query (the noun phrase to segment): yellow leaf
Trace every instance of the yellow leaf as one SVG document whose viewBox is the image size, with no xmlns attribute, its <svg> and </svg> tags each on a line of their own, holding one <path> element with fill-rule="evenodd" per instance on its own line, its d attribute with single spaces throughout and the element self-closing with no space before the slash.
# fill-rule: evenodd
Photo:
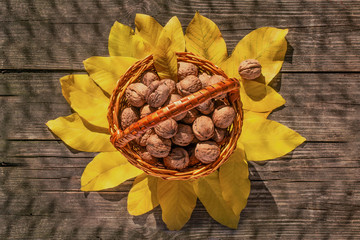
<svg viewBox="0 0 360 240">
<path fill-rule="evenodd" d="M 250 110 L 254 112 L 266 112 L 271 111 L 285 104 L 285 99 L 272 88 L 261 83 L 254 81 L 248 81 L 241 84 L 240 92 L 241 100 L 243 104 L 243 109 Z"/>
<path fill-rule="evenodd" d="M 232 154 L 228 160 L 220 167 L 219 174 L 220 183 L 224 199 L 228 202 L 235 214 L 236 215 L 240 215 L 241 211 L 245 208 L 250 191 L 250 182 L 248 178 L 249 173 L 248 170 L 248 165 L 245 158 L 245 154 L 242 148 L 238 146 L 238 147 Z"/>
<path fill-rule="evenodd" d="M 243 125 L 242 132 L 240 137 L 238 141 L 244 145 L 246 156 L 248 160 L 256 161 L 260 161 L 272 159 L 277 158 L 286 154 L 294 149 L 306 140 L 301 135 L 285 126 L 277 122 L 265 119 L 259 118 L 254 118 L 252 119 L 244 120 Z"/>
<path fill-rule="evenodd" d="M 199 178 L 194 184 L 194 188 L 197 195 L 211 217 L 220 223 L 228 227 L 235 229 L 237 228 L 238 223 L 240 216 L 235 214 L 230 206 L 225 200 L 222 195 L 222 191 L 221 186 L 219 180 L 219 174 L 217 170 L 215 172 L 205 177 Z"/>
<path fill-rule="evenodd" d="M 61 78 L 60 81 L 63 95 L 72 108 L 83 118 L 90 123 L 96 126 L 106 129 L 108 128 L 107 113 L 107 109 L 109 105 L 110 101 L 109 100 L 102 91 L 88 75 L 69 75 Z"/>
<path fill-rule="evenodd" d="M 64 117 L 60 117 L 54 120 L 49 120 L 46 124 L 54 134 L 58 136 L 64 142 L 72 148 L 80 151 L 89 152 L 103 152 L 116 151 L 110 141 L 110 135 L 105 133 L 100 132 L 96 132 L 96 128 L 90 126 L 86 126 L 77 113 Z"/>
<path fill-rule="evenodd" d="M 282 66 L 287 48 L 287 43 L 285 37 L 288 32 L 287 28 L 285 30 L 269 27 L 263 27 L 253 31 L 247 35 L 238 43 L 229 59 L 224 64 L 223 69 L 229 77 L 234 77 L 239 78 L 238 67 L 243 60 L 250 59 L 257 59 L 262 66 L 262 73 L 265 79 L 267 85 L 279 72 Z"/>
<path fill-rule="evenodd" d="M 134 64 L 137 60 L 136 58 L 128 57 L 120 57 L 116 56 L 110 57 L 99 57 L 95 56 L 89 58 L 84 61 L 84 65 L 91 78 L 105 91 L 110 95 L 111 95 L 114 88 L 115 88 L 116 84 L 122 74 L 123 75 L 127 71 L 130 66 Z"/>
<path fill-rule="evenodd" d="M 158 181 L 158 192 L 157 196 L 162 210 L 162 219 L 166 224 L 169 230 L 180 230 L 186 223 L 190 219 L 192 212 L 195 207 L 197 198 L 193 188 L 193 184 L 191 181 L 171 180 L 163 180 L 159 178 Z"/>
<path fill-rule="evenodd" d="M 136 33 L 140 36 L 146 41 L 153 47 L 157 46 L 157 42 L 163 28 L 154 18 L 148 15 L 142 14 L 136 14 L 135 21 L 136 28 L 135 29 Z"/>
<path fill-rule="evenodd" d="M 270 112 L 255 112 L 248 110 L 244 110 L 243 112 L 244 114 L 243 119 L 246 120 L 256 118 L 262 118 L 266 119 L 269 115 L 272 112 L 268 111 Z"/>
<path fill-rule="evenodd" d="M 195 16 L 187 27 L 185 36 L 186 46 L 187 51 L 199 55 L 216 64 L 220 64 L 228 57 L 227 53 L 226 44 L 217 25 L 212 21 L 196 12 Z"/>
<path fill-rule="evenodd" d="M 162 32 L 163 35 L 164 31 L 165 31 L 167 36 L 170 38 L 171 42 L 171 47 L 173 51 L 178 52 L 184 52 L 185 50 L 185 40 L 181 24 L 177 17 L 175 16 L 171 18 L 165 26 Z"/>
<path fill-rule="evenodd" d="M 137 176 L 129 193 L 127 202 L 128 212 L 132 215 L 138 216 L 150 211 L 154 208 L 159 205 L 157 197 L 157 184 L 158 178 L 154 177 L 144 173 L 138 176 Z"/>
<path fill-rule="evenodd" d="M 166 35 L 162 35 L 163 37 L 159 39 L 158 45 L 157 46 L 154 52 L 154 64 L 160 79 L 170 78 L 176 81 L 177 79 L 177 58 L 175 53 L 172 48 L 171 43 L 171 41 Z"/>
<path fill-rule="evenodd" d="M 127 160 L 121 153 L 116 151 L 117 152 L 100 153 L 87 165 L 82 175 L 81 180 L 81 191 L 98 191 L 106 189 L 115 187 L 127 180 L 131 178 L 135 177 L 142 173 L 142 171 L 130 164 Z"/>
<path fill-rule="evenodd" d="M 111 29 L 109 37 L 108 47 L 110 56 L 118 56 L 133 57 L 139 59 L 141 59 L 150 54 L 151 54 L 151 46 L 141 38 L 141 36 L 136 35 L 133 30 L 128 26 L 122 24 L 118 22 L 115 22 Z"/>
</svg>

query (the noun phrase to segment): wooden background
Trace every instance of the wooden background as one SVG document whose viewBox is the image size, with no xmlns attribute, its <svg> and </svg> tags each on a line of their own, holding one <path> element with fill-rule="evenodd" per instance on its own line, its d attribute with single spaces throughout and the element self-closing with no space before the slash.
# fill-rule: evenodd
<svg viewBox="0 0 360 240">
<path fill-rule="evenodd" d="M 27 0 L 1 0 L 0 5 L 0 149 L 0 239 L 197 239 L 360 239 L 360 146 L 359 142 L 360 66 L 360 1 L 301 0 L 297 1 L 284 0 L 270 1 L 246 0 L 219 1 L 179 0 L 172 1 L 164 0 L 121 0 L 69 0 L 65 1 Z M 270 118 L 284 124 L 305 136 L 308 140 L 288 156 L 264 163 L 250 163 L 251 193 L 237 230 L 231 230 L 214 221 L 199 202 L 190 220 L 181 231 L 168 231 L 161 219 L 161 211 L 159 207 L 147 214 L 137 217 L 130 216 L 126 209 L 127 194 L 132 182 L 128 181 L 115 191 L 85 194 L 79 190 L 82 171 L 95 154 L 72 152 L 47 129 L 45 122 L 60 116 L 70 114 L 71 110 L 61 94 L 59 78 L 66 74 L 85 71 L 81 61 L 93 55 L 107 56 L 107 40 L 110 29 L 115 20 L 134 27 L 135 13 L 151 14 L 163 25 L 176 14 L 186 29 L 196 10 L 216 23 L 222 32 L 230 53 L 240 39 L 255 28 L 266 26 L 289 28 L 288 40 L 289 48 L 281 74 L 280 92 L 287 101 L 285 107 L 271 114 Z"/>
</svg>

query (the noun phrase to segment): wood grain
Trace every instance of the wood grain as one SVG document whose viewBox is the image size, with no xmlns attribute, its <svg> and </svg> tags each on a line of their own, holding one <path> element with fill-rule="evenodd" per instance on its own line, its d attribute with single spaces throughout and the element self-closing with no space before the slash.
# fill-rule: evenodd
<svg viewBox="0 0 360 240">
<path fill-rule="evenodd" d="M 263 1 L 244 0 L 222 1 L 179 0 L 171 1 L 162 0 L 88 1 L 83 0 L 61 1 L 4 0 L 0 2 L 0 130 L 0 239 L 279 239 L 358 239 L 360 235 L 360 137 L 360 83 L 360 2 L 343 0 Z M 297 131 L 307 138 L 307 142 L 288 155 L 268 162 L 249 162 L 251 190 L 247 206 L 242 213 L 238 229 L 231 230 L 213 221 L 199 201 L 190 220 L 180 232 L 168 231 L 161 218 L 161 209 L 158 207 L 149 213 L 138 217 L 130 216 L 126 209 L 127 194 L 132 184 L 130 180 L 118 187 L 104 192 L 85 194 L 79 190 L 82 171 L 96 154 L 79 152 L 69 149 L 46 128 L 45 122 L 56 117 L 70 114 L 71 110 L 61 93 L 59 78 L 70 73 L 84 73 L 82 61 L 93 55 L 107 55 L 107 39 L 111 26 L 115 20 L 134 27 L 134 18 L 136 13 L 152 14 L 163 26 L 174 14 L 178 16 L 185 30 L 196 10 L 218 24 L 230 52 L 240 39 L 255 28 L 266 26 L 289 28 L 288 40 L 289 46 L 282 72 L 273 84 L 287 101 L 285 105 L 271 114 L 270 118 Z"/>
</svg>

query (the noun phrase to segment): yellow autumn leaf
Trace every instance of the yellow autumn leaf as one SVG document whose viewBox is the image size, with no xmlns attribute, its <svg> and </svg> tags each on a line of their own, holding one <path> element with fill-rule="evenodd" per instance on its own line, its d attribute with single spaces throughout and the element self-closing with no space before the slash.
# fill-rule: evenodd
<svg viewBox="0 0 360 240">
<path fill-rule="evenodd" d="M 187 27 L 185 36 L 186 48 L 187 52 L 191 52 L 195 54 L 199 55 L 205 58 L 215 64 L 220 64 L 228 57 L 227 52 L 226 44 L 217 25 L 212 21 L 196 12 L 194 17 Z"/>
<path fill-rule="evenodd" d="M 98 191 L 106 189 L 115 187 L 127 180 L 137 176 L 144 172 L 130 164 L 124 156 L 120 152 L 116 151 L 116 152 L 99 153 L 86 167 L 81 177 L 81 191 Z"/>
<path fill-rule="evenodd" d="M 128 57 L 121 57 L 117 56 L 107 57 L 101 57 L 95 56 L 87 59 L 83 62 L 86 70 L 89 74 L 92 79 L 106 92 L 110 95 L 115 87 L 117 82 L 122 75 L 127 71 L 130 66 L 134 64 L 137 60 L 136 58 Z"/>
<path fill-rule="evenodd" d="M 136 34 L 143 38 L 146 41 L 153 47 L 157 46 L 157 42 L 163 28 L 154 18 L 148 15 L 142 14 L 136 14 L 135 21 L 135 26 L 136 26 L 135 30 Z"/>
<path fill-rule="evenodd" d="M 238 147 L 232 154 L 228 160 L 220 167 L 219 174 L 219 178 L 223 197 L 229 204 L 236 215 L 240 215 L 241 211 L 245 208 L 250 191 L 250 181 L 248 178 L 249 173 L 248 170 L 248 165 L 245 158 L 245 153 L 242 147 Z"/>
<path fill-rule="evenodd" d="M 280 157 L 288 153 L 294 149 L 299 145 L 305 141 L 306 139 L 296 132 L 281 124 L 277 122 L 266 119 L 260 118 L 255 118 L 246 120 L 244 120 L 243 125 L 242 132 L 238 141 L 244 145 L 244 147 L 247 159 L 253 161 L 260 161 L 272 159 Z"/>
<path fill-rule="evenodd" d="M 243 119 L 246 120 L 256 118 L 262 118 L 266 119 L 269 115 L 271 112 L 272 111 L 266 112 L 255 112 L 248 110 L 243 110 Z"/>
<path fill-rule="evenodd" d="M 200 200 L 212 218 L 218 222 L 226 226 L 232 228 L 236 230 L 240 216 L 235 214 L 232 209 L 230 205 L 226 202 L 222 195 L 222 191 L 219 179 L 219 174 L 217 170 L 215 172 L 205 177 L 200 178 L 194 182 L 194 187 L 195 191 Z"/>
<path fill-rule="evenodd" d="M 152 210 L 154 208 L 159 205 L 157 197 L 157 184 L 158 178 L 143 173 L 135 178 L 133 185 L 129 193 L 128 198 L 127 204 L 128 212 L 132 215 L 136 216 L 141 215 L 147 212 Z"/>
<path fill-rule="evenodd" d="M 64 117 L 60 117 L 54 120 L 49 120 L 46 124 L 54 134 L 58 136 L 65 143 L 72 148 L 80 151 L 89 152 L 103 152 L 116 151 L 110 141 L 110 135 L 102 132 L 97 132 L 98 128 L 92 126 L 83 122 L 78 114 L 74 112 L 74 114 Z"/>
<path fill-rule="evenodd" d="M 120 23 L 119 22 L 115 22 L 111 29 L 108 44 L 108 48 L 110 56 L 118 56 L 133 57 L 139 59 L 143 58 L 151 53 L 151 48 L 150 44 L 144 41 L 141 36 L 135 34 L 133 29 L 130 27 Z"/>
<path fill-rule="evenodd" d="M 253 31 L 240 40 L 229 58 L 221 66 L 226 73 L 230 77 L 240 78 L 238 71 L 238 68 L 241 62 L 247 59 L 257 59 L 260 63 L 262 67 L 262 73 L 265 78 L 266 85 L 279 73 L 282 66 L 287 48 L 287 43 L 285 37 L 288 32 L 288 29 L 279 29 L 271 27 L 263 27 Z"/>
<path fill-rule="evenodd" d="M 104 94 L 102 91 L 88 75 L 68 75 L 60 79 L 62 90 L 63 95 L 69 104 L 80 116 L 93 125 L 101 127 L 105 129 L 109 128 L 108 127 L 107 114 L 107 109 L 109 105 L 110 101 Z"/>
<path fill-rule="evenodd" d="M 158 198 L 162 211 L 162 219 L 166 224 L 169 230 L 180 230 L 186 223 L 190 218 L 194 208 L 195 208 L 197 197 L 194 191 L 193 186 L 193 182 L 189 181 L 173 180 L 164 180 L 159 178 L 157 188 L 158 195 L 157 193 Z"/>
<path fill-rule="evenodd" d="M 172 44 L 171 40 L 165 35 L 167 34 L 163 34 L 158 43 L 153 55 L 154 61 L 154 65 L 161 80 L 162 79 L 168 78 L 172 79 L 176 81 L 177 79 L 177 58 L 171 44 Z"/>
<path fill-rule="evenodd" d="M 286 100 L 271 87 L 255 81 L 247 81 L 241 84 L 240 92 L 241 100 L 243 104 L 243 109 L 250 110 L 254 112 L 268 112 L 273 110 L 285 104 Z"/>
<path fill-rule="evenodd" d="M 185 40 L 181 24 L 177 17 L 175 16 L 173 17 L 172 17 L 164 27 L 162 33 L 166 32 L 166 35 L 170 38 L 171 42 L 171 49 L 176 52 L 184 52 L 185 50 Z"/>
</svg>

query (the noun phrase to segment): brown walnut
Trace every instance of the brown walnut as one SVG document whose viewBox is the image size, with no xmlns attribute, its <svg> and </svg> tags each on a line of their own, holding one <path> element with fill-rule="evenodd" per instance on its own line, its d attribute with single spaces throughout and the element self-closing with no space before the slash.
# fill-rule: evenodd
<svg viewBox="0 0 360 240">
<path fill-rule="evenodd" d="M 189 157 L 187 152 L 185 149 L 181 148 L 177 147 L 179 148 L 174 148 L 168 156 L 163 159 L 164 163 L 165 166 L 170 169 L 179 170 L 186 168 L 189 164 Z"/>
<path fill-rule="evenodd" d="M 148 90 L 147 100 L 148 104 L 152 107 L 157 108 L 163 105 L 169 96 L 170 94 L 170 88 L 165 84 L 160 81 L 153 81 L 149 86 L 149 92 Z"/>
<path fill-rule="evenodd" d="M 214 124 L 210 117 L 205 116 L 201 116 L 197 118 L 196 118 L 192 126 L 192 127 L 195 137 L 201 141 L 204 141 L 210 139 L 214 134 Z"/>
<path fill-rule="evenodd" d="M 172 137 L 172 142 L 177 145 L 182 146 L 186 146 L 190 144 L 193 140 L 194 139 L 194 135 L 192 131 L 192 128 L 188 125 L 183 124 L 179 124 L 177 133 Z"/>
<path fill-rule="evenodd" d="M 163 84 L 164 84 L 169 87 L 170 91 L 170 95 L 171 94 L 176 92 L 176 84 L 174 80 L 168 79 L 164 79 L 160 81 L 162 85 Z"/>
<path fill-rule="evenodd" d="M 203 114 L 207 115 L 211 113 L 212 111 L 213 113 L 214 107 L 214 103 L 212 99 L 208 100 L 197 106 L 197 109 Z"/>
<path fill-rule="evenodd" d="M 163 107 L 165 107 L 171 103 L 175 102 L 181 99 L 182 97 L 178 94 L 171 94 L 170 96 L 164 104 Z M 172 118 L 175 120 L 178 121 L 182 119 L 186 116 L 187 112 L 183 112 L 185 113 L 182 113 Z"/>
<path fill-rule="evenodd" d="M 139 144 L 141 146 L 145 146 L 147 145 L 147 141 L 151 135 L 155 134 L 154 130 L 151 128 L 145 131 L 145 132 L 140 138 L 136 139 L 137 144 Z"/>
<path fill-rule="evenodd" d="M 138 150 L 138 153 L 141 159 L 146 162 L 152 165 L 154 165 L 159 162 L 159 159 L 156 158 L 151 155 L 146 149 L 142 148 L 141 148 L 139 152 Z"/>
<path fill-rule="evenodd" d="M 162 158 L 168 156 L 171 150 L 171 140 L 159 137 L 158 135 L 154 134 L 152 135 L 151 135 L 147 141 L 146 149 L 151 155 L 157 158 Z"/>
<path fill-rule="evenodd" d="M 120 121 L 122 129 L 124 130 L 133 123 L 137 122 L 139 119 L 139 115 L 137 110 L 133 107 L 130 107 L 126 108 L 121 112 Z"/>
<path fill-rule="evenodd" d="M 157 81 L 160 80 L 158 75 L 154 72 L 148 71 L 150 72 L 146 72 L 143 77 L 142 82 L 147 86 L 149 86 L 153 81 Z"/>
<path fill-rule="evenodd" d="M 131 83 L 127 88 L 125 92 L 126 97 L 128 101 L 132 106 L 139 107 L 143 106 L 146 101 L 146 96 L 148 91 L 148 87 L 145 85 L 141 83 Z"/>
<path fill-rule="evenodd" d="M 241 62 L 239 67 L 238 70 L 239 73 L 242 78 L 248 80 L 253 80 L 257 78 L 261 75 L 261 65 L 258 60 L 252 59 L 248 59 Z"/>
<path fill-rule="evenodd" d="M 229 127 L 232 123 L 235 117 L 235 112 L 233 108 L 231 106 L 227 105 L 223 105 L 216 108 L 213 113 L 212 118 L 213 121 L 215 126 L 219 128 L 225 128 Z"/>
<path fill-rule="evenodd" d="M 189 110 L 186 114 L 184 118 L 183 117 L 182 121 L 187 124 L 192 124 L 196 118 L 200 116 L 200 115 L 199 111 L 194 108 L 194 109 Z"/>
<path fill-rule="evenodd" d="M 189 158 L 190 162 L 189 160 L 189 166 L 193 166 L 199 163 L 200 162 L 195 156 L 195 148 L 193 147 L 188 150 Z"/>
<path fill-rule="evenodd" d="M 198 69 L 196 65 L 191 63 L 185 62 L 178 62 L 178 80 L 181 80 L 190 75 L 198 75 Z"/>
<path fill-rule="evenodd" d="M 176 84 L 177 88 L 180 95 L 185 96 L 193 93 L 198 91 L 203 88 L 202 87 L 201 80 L 200 82 L 199 78 L 194 75 L 189 75 L 179 82 Z"/>
<path fill-rule="evenodd" d="M 195 152 L 195 157 L 203 163 L 207 164 L 213 162 L 219 157 L 220 153 L 220 149 L 218 145 L 215 142 L 211 141 L 204 141 L 206 142 L 201 142 L 196 145 Z"/>
<path fill-rule="evenodd" d="M 157 110 L 149 105 L 144 105 L 140 110 L 140 118 L 143 118 L 152 113 L 156 111 Z"/>
<path fill-rule="evenodd" d="M 178 126 L 177 122 L 173 119 L 168 119 L 160 123 L 154 127 L 155 133 L 161 137 L 168 139 L 173 137 L 177 132 L 178 130 Z"/>
<path fill-rule="evenodd" d="M 226 129 L 220 128 L 215 128 L 214 135 L 212 138 L 216 143 L 219 143 L 223 141 L 225 137 L 227 132 Z"/>
<path fill-rule="evenodd" d="M 208 82 L 211 76 L 206 73 L 199 74 L 199 77 L 198 77 L 202 84 L 202 88 L 204 88 L 209 85 Z"/>
</svg>

